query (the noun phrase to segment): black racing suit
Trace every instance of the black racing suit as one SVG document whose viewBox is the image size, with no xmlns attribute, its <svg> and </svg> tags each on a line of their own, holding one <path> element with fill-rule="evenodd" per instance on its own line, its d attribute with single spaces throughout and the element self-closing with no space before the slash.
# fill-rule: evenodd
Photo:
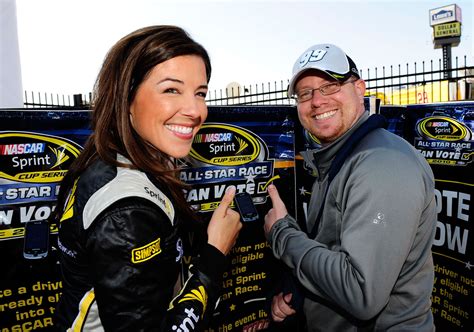
<svg viewBox="0 0 474 332">
<path fill-rule="evenodd" d="M 173 299 L 173 290 L 181 269 L 182 245 L 178 230 L 180 222 L 170 197 L 165 188 L 142 172 L 108 165 L 101 161 L 96 161 L 77 180 L 69 196 L 59 227 L 58 243 L 63 280 L 63 292 L 56 312 L 55 325 L 61 332 L 71 328 L 75 331 L 201 331 L 210 311 L 214 309 L 221 283 L 222 274 L 226 264 L 225 256 L 213 246 L 206 244 L 201 251 L 199 260 L 192 265 L 184 278 L 188 277 L 180 293 Z"/>
</svg>

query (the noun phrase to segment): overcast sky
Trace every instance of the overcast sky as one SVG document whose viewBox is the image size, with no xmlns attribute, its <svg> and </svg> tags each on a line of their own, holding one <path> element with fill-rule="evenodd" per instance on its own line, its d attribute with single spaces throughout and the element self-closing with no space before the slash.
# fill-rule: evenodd
<svg viewBox="0 0 474 332">
<path fill-rule="evenodd" d="M 211 89 L 224 89 L 232 80 L 243 85 L 288 80 L 293 63 L 303 50 L 316 43 L 333 43 L 344 49 L 354 60 L 360 69 L 395 66 L 433 60 L 438 61 L 442 56 L 442 50 L 433 48 L 432 29 L 429 25 L 429 10 L 455 3 L 450 1 L 431 1 L 427 0 L 407 1 L 270 1 L 221 0 L 217 1 L 146 0 L 16 0 L 18 29 L 23 88 L 28 91 L 67 94 L 87 93 L 91 90 L 100 67 L 107 51 L 118 39 L 132 31 L 148 25 L 171 24 L 182 26 L 210 52 L 213 72 L 210 84 Z M 452 49 L 453 56 L 468 57 L 468 65 L 474 65 L 473 0 L 455 1 L 461 7 L 463 16 L 461 44 Z"/>
</svg>

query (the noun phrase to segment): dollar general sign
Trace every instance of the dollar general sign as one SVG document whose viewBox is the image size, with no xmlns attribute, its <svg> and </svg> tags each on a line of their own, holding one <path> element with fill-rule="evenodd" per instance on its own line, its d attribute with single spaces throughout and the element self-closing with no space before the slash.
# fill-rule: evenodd
<svg viewBox="0 0 474 332">
<path fill-rule="evenodd" d="M 433 26 L 434 30 L 434 38 L 436 39 L 441 38 L 452 37 L 456 37 L 461 36 L 461 23 L 459 22 L 450 22 L 452 23 L 447 23 Z"/>
</svg>

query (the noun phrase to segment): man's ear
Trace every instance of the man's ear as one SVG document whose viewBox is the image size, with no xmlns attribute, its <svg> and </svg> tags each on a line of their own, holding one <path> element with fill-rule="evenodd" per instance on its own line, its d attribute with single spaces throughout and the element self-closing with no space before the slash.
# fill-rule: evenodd
<svg viewBox="0 0 474 332">
<path fill-rule="evenodd" d="M 359 79 L 354 83 L 359 96 L 364 97 L 366 90 L 366 84 L 364 80 L 363 79 Z"/>
</svg>

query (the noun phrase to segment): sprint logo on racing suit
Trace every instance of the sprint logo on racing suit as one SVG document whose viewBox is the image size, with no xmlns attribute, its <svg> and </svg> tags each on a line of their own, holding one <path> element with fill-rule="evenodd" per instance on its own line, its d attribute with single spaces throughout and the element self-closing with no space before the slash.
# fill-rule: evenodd
<svg viewBox="0 0 474 332">
<path fill-rule="evenodd" d="M 179 303 L 187 301 L 192 301 L 197 300 L 203 304 L 203 312 L 207 311 L 206 310 L 208 297 L 204 287 L 199 285 L 198 289 L 193 289 L 188 293 L 183 296 L 178 302 Z"/>
<path fill-rule="evenodd" d="M 203 286 L 198 286 L 197 289 L 192 289 L 188 292 L 184 294 L 180 293 L 176 299 L 178 299 L 178 303 L 189 301 L 198 301 L 203 305 L 202 316 L 206 311 L 208 296 Z M 185 308 L 184 311 L 186 314 L 186 318 L 184 318 L 180 325 L 173 325 L 172 328 L 173 331 L 181 332 L 185 332 L 194 330 L 200 318 L 199 316 L 195 314 L 193 308 Z M 169 310 L 174 307 L 174 299 L 170 304 Z"/>
<path fill-rule="evenodd" d="M 194 309 L 192 308 L 185 308 L 184 311 L 185 312 L 187 316 L 182 322 L 179 326 L 175 325 L 172 326 L 172 330 L 178 332 L 188 332 L 194 330 L 195 326 L 195 322 L 197 324 L 199 320 L 199 316 L 195 315 L 194 313 Z"/>
<path fill-rule="evenodd" d="M 177 299 L 179 304 L 180 303 L 187 301 L 193 301 L 197 300 L 199 302 L 203 305 L 203 311 L 202 309 L 203 315 L 206 310 L 208 298 L 208 296 L 204 287 L 205 286 L 200 286 L 199 285 L 197 289 L 192 289 L 187 293 L 183 295 L 181 292 L 170 304 L 168 310 L 170 310 L 174 308 L 174 303 Z M 183 288 L 182 292 L 186 289 L 184 288 Z"/>
</svg>

